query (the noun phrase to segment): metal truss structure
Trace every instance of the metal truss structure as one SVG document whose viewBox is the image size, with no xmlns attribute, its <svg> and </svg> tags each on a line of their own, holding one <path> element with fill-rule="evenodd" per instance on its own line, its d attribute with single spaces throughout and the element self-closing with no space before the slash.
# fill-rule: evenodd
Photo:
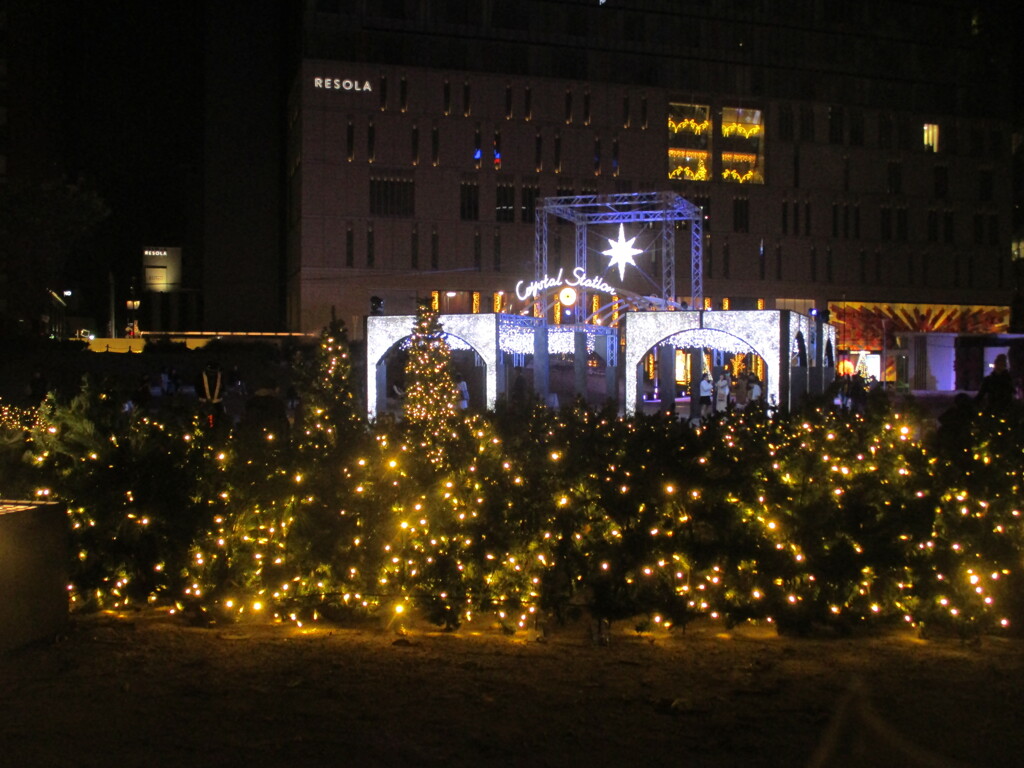
<svg viewBox="0 0 1024 768">
<path fill-rule="evenodd" d="M 699 207 L 672 192 L 663 191 L 545 198 L 537 206 L 535 232 L 535 279 L 540 280 L 548 272 L 548 248 L 549 220 L 554 217 L 573 223 L 575 227 L 576 267 L 587 271 L 587 227 L 594 225 L 638 223 L 660 223 L 661 265 L 660 298 L 665 306 L 675 302 L 675 222 L 689 222 L 691 245 L 691 288 L 690 293 L 692 306 L 703 307 L 703 261 L 702 256 L 703 234 L 703 213 Z M 585 317 L 586 292 L 581 291 L 577 297 L 576 317 Z"/>
</svg>

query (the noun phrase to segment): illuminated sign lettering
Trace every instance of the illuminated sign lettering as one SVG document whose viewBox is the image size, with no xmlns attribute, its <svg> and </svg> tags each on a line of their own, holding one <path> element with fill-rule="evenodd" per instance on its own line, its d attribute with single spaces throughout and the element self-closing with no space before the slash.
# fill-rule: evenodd
<svg viewBox="0 0 1024 768">
<path fill-rule="evenodd" d="M 313 77 L 314 88 L 362 92 L 369 92 L 373 91 L 371 83 L 368 80 L 364 81 L 350 79 Z"/>
<path fill-rule="evenodd" d="M 540 280 L 529 282 L 519 281 L 516 286 L 516 294 L 519 300 L 535 299 L 539 294 L 553 288 L 565 286 L 586 289 L 611 294 L 615 294 L 615 289 L 599 276 L 591 277 L 587 275 L 582 267 L 576 267 L 573 271 L 572 276 L 566 280 L 564 276 L 564 269 L 560 269 L 555 277 L 545 276 Z"/>
</svg>

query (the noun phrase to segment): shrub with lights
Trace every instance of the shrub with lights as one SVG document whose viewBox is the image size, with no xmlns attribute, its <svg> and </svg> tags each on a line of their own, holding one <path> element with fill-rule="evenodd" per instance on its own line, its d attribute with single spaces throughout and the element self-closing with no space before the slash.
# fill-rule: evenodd
<svg viewBox="0 0 1024 768">
<path fill-rule="evenodd" d="M 352 493 L 342 464 L 365 444 L 366 428 L 356 411 L 350 383 L 351 363 L 346 328 L 338 321 L 324 330 L 312 357 L 296 359 L 293 372 L 301 405 L 291 429 L 284 418 L 251 419 L 233 434 L 222 434 L 209 469 L 219 478 L 217 495 L 208 498 L 206 524 L 192 545 L 185 571 L 187 582 L 177 606 L 201 622 L 269 615 L 298 621 L 314 619 L 330 611 L 350 579 L 353 542 L 360 522 L 346 512 L 346 501 Z M 283 415 L 284 403 L 276 401 Z"/>
<path fill-rule="evenodd" d="M 66 502 L 73 539 L 72 602 L 85 607 L 117 607 L 133 603 L 171 599 L 182 587 L 182 570 L 212 491 L 210 483 L 216 480 L 209 467 L 209 448 L 199 424 L 182 424 L 169 413 L 167 421 L 143 411 L 126 412 L 109 391 L 87 379 L 73 400 L 63 405 L 48 397 L 40 407 L 36 424 L 30 433 L 31 459 L 39 474 L 36 496 L 57 498 Z"/>
<path fill-rule="evenodd" d="M 896 621 L 953 627 L 964 635 L 1013 627 L 1024 620 L 1020 507 L 1024 426 L 1020 413 L 972 416 L 957 451 L 922 434 L 922 420 L 877 408 L 866 418 L 813 408 L 798 414 L 733 413 L 696 428 L 664 416 L 623 417 L 576 403 L 557 412 L 535 403 L 502 404 L 495 414 L 469 414 L 458 410 L 451 359 L 437 313 L 423 306 L 411 330 L 403 418 L 367 425 L 355 410 L 347 339 L 341 324 L 326 329 L 314 354 L 295 362 L 302 404 L 289 431 L 267 423 L 212 431 L 185 412 L 124 412 L 91 382 L 70 403 L 45 402 L 30 433 L 31 468 L 21 481 L 67 503 L 75 541 L 74 595 L 81 606 L 169 603 L 203 623 L 263 616 L 299 622 L 374 613 L 390 623 L 413 610 L 450 629 L 483 615 L 509 632 L 588 614 L 603 628 L 628 619 L 634 627 L 679 626 L 704 615 L 731 625 L 750 620 L 774 622 L 782 632 L 803 632 L 823 624 L 845 632 L 858 625 Z"/>
<path fill-rule="evenodd" d="M 1024 426 L 1019 408 L 1007 414 L 980 413 L 964 434 L 966 445 L 950 446 L 939 442 L 929 460 L 931 516 L 928 533 L 919 538 L 906 566 L 912 582 L 906 604 L 908 616 L 923 624 L 953 625 L 962 635 L 973 635 L 996 628 L 1003 629 L 1024 623 L 1024 562 L 1024 529 L 1021 522 L 1024 481 L 1021 458 L 1024 453 Z"/>
<path fill-rule="evenodd" d="M 13 499 L 23 499 L 31 497 L 34 490 L 31 479 L 22 469 L 23 458 L 26 451 L 28 435 L 33 430 L 37 415 L 37 409 L 21 407 L 0 402 L 0 498 Z"/>
</svg>

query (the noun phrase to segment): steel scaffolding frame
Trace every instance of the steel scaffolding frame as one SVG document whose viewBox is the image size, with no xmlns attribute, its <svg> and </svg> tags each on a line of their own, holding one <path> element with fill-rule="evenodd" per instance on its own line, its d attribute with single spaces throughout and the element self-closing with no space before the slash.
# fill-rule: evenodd
<svg viewBox="0 0 1024 768">
<path fill-rule="evenodd" d="M 673 192 L 662 191 L 601 195 L 587 195 L 543 198 L 536 209 L 534 263 L 536 280 L 540 280 L 548 273 L 548 250 L 549 218 L 556 217 L 575 224 L 575 267 L 587 270 L 587 234 L 589 225 L 637 223 L 661 223 L 661 300 L 667 304 L 675 301 L 675 222 L 686 221 L 690 223 L 691 245 L 691 302 L 697 308 L 703 308 L 703 280 L 702 235 L 703 214 L 700 208 Z M 577 294 L 576 319 L 586 316 L 586 291 Z"/>
</svg>

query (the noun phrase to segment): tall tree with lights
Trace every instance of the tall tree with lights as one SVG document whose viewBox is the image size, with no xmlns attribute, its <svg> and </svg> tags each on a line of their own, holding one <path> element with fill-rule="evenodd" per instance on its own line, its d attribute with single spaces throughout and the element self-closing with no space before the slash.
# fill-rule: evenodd
<svg viewBox="0 0 1024 768">
<path fill-rule="evenodd" d="M 342 321 L 335 320 L 322 331 L 318 347 L 310 364 L 300 375 L 300 393 L 302 404 L 301 432 L 297 438 L 300 448 L 319 454 L 334 448 L 350 446 L 350 441 L 364 429 L 356 410 L 351 380 L 352 365 L 346 327 Z"/>
<path fill-rule="evenodd" d="M 429 449 L 443 443 L 452 430 L 458 414 L 458 393 L 452 370 L 451 350 L 445 339 L 438 312 L 426 303 L 421 303 L 412 332 L 405 371 L 406 389 L 404 405 L 404 416 L 410 428 L 420 440 L 422 446 Z"/>
</svg>

